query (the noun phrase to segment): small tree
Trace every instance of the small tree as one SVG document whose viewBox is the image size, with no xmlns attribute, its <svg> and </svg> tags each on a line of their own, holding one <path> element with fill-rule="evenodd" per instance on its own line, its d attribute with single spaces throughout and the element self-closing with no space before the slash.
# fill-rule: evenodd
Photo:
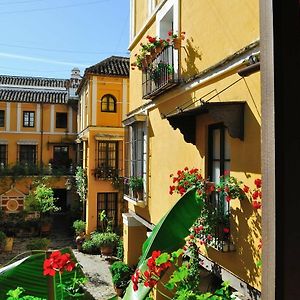
<svg viewBox="0 0 300 300">
<path fill-rule="evenodd" d="M 77 194 L 78 194 L 83 206 L 83 214 L 82 219 L 86 218 L 85 217 L 85 204 L 87 193 L 87 177 L 85 169 L 77 165 L 75 177 L 76 187 Z"/>
<path fill-rule="evenodd" d="M 40 212 L 41 215 L 45 215 L 52 212 L 56 212 L 60 210 L 60 208 L 55 205 L 56 198 L 54 196 L 54 192 L 52 188 L 47 186 L 44 182 L 44 180 L 40 181 L 38 181 L 34 190 L 29 193 L 25 200 L 26 206 L 28 209 L 33 210 Z"/>
</svg>

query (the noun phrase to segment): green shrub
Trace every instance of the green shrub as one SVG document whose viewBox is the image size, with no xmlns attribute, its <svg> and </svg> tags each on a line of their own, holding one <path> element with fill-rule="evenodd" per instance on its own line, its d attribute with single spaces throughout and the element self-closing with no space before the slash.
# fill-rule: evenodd
<svg viewBox="0 0 300 300">
<path fill-rule="evenodd" d="M 110 267 L 110 269 L 112 276 L 112 280 L 114 285 L 119 288 L 126 288 L 130 282 L 131 276 L 134 272 L 133 269 L 123 262 L 119 261 L 116 261 L 118 262 L 114 262 Z"/>
<path fill-rule="evenodd" d="M 73 223 L 73 227 L 75 231 L 76 234 L 80 234 L 85 232 L 86 224 L 87 223 L 81 220 L 75 220 Z"/>
<path fill-rule="evenodd" d="M 26 246 L 27 250 L 47 250 L 51 242 L 49 239 L 45 238 L 36 238 L 29 242 Z"/>
<path fill-rule="evenodd" d="M 6 300 L 46 300 L 46 299 L 33 296 L 27 295 L 24 296 L 22 295 L 25 290 L 21 287 L 17 287 L 16 289 L 12 290 L 12 289 L 8 291 L 6 295 L 8 296 Z"/>
<path fill-rule="evenodd" d="M 117 251 L 116 255 L 118 259 L 119 258 L 121 260 L 123 260 L 124 256 L 124 249 L 123 240 L 121 239 L 119 239 L 117 246 Z"/>
<path fill-rule="evenodd" d="M 115 233 L 111 232 L 105 232 L 103 233 L 96 233 L 92 234 L 91 238 L 93 241 L 96 247 L 104 247 L 106 246 L 111 247 L 115 247 L 117 244 L 119 240 L 119 236 Z"/>
<path fill-rule="evenodd" d="M 82 247 L 82 251 L 85 253 L 91 254 L 95 254 L 99 253 L 100 250 L 99 247 L 97 247 L 92 239 L 87 239 L 83 242 Z"/>
</svg>

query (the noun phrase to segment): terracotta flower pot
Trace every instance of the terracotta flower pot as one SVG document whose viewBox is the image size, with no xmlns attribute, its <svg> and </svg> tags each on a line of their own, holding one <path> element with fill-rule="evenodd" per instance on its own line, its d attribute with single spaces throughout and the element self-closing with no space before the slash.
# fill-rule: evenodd
<svg viewBox="0 0 300 300">
<path fill-rule="evenodd" d="M 124 290 L 125 289 L 121 288 L 114 286 L 115 291 L 117 295 L 117 296 L 122 297 L 124 292 Z"/>
<path fill-rule="evenodd" d="M 173 43 L 173 45 L 174 49 L 178 50 L 181 46 L 181 39 L 179 38 L 174 38 Z"/>
<path fill-rule="evenodd" d="M 4 248 L 4 251 L 7 252 L 11 252 L 13 248 L 13 246 L 14 238 L 12 237 L 7 237 L 6 240 L 6 244 Z"/>
<path fill-rule="evenodd" d="M 100 247 L 101 254 L 107 256 L 111 256 L 113 252 L 113 248 L 110 246 L 104 246 Z"/>
</svg>

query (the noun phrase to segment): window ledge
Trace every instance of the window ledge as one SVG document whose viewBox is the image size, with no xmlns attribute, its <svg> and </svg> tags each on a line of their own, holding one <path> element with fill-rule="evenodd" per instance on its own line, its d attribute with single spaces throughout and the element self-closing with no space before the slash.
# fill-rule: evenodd
<svg viewBox="0 0 300 300">
<path fill-rule="evenodd" d="M 124 200 L 128 201 L 130 203 L 134 204 L 135 206 L 142 207 L 142 208 L 146 207 L 146 202 L 143 200 L 139 200 L 135 198 L 130 197 L 129 195 L 124 194 Z"/>
</svg>

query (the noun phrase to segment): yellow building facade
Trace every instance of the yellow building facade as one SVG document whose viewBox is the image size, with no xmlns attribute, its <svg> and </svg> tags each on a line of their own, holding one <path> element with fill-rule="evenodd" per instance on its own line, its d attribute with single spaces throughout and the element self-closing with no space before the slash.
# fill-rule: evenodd
<svg viewBox="0 0 300 300">
<path fill-rule="evenodd" d="M 85 74 L 77 92 L 80 97 L 78 116 L 78 135 L 77 140 L 81 155 L 81 162 L 87 173 L 88 190 L 86 202 L 86 210 L 87 234 L 93 231 L 100 227 L 99 213 L 104 210 L 107 217 L 111 220 L 114 227 L 118 227 L 122 222 L 121 214 L 124 210 L 123 203 L 122 188 L 121 190 L 117 179 L 123 176 L 124 168 L 124 128 L 122 121 L 125 117 L 128 111 L 129 81 L 129 58 L 123 57 L 112 56 L 85 70 Z"/>
<path fill-rule="evenodd" d="M 130 85 L 129 112 L 124 121 L 128 135 L 128 149 L 126 159 L 126 177 L 138 176 L 143 178 L 143 199 L 138 199 L 126 187 L 124 198 L 128 203 L 128 212 L 123 214 L 124 232 L 125 261 L 132 265 L 136 264 L 141 253 L 141 246 L 153 228 L 177 201 L 179 196 L 169 194 L 169 187 L 172 183 L 170 175 L 185 167 L 201 169 L 203 176 L 215 182 L 227 171 L 250 188 L 254 188 L 254 179 L 261 177 L 260 147 L 261 141 L 261 111 L 259 57 L 259 1 L 250 2 L 232 1 L 185 1 L 181 0 L 149 1 L 132 1 L 131 6 L 130 62 L 135 66 L 130 72 Z M 210 247 L 201 254 L 209 270 L 214 266 L 221 269 L 221 280 L 228 280 L 233 288 L 246 297 L 259 297 L 261 286 L 261 269 L 257 266 L 260 256 L 258 247 L 261 236 L 261 210 L 254 210 L 250 200 L 241 201 L 236 199 L 231 201 L 228 210 L 230 214 L 230 231 L 231 243 L 225 247 Z M 170 45 L 151 58 L 151 62 L 140 70 L 136 69 L 137 55 L 141 54 L 141 43 L 148 44 L 147 36 L 158 37 L 169 41 Z M 172 33 L 185 36 L 177 50 L 172 43 Z"/>
<path fill-rule="evenodd" d="M 57 204 L 65 213 L 72 204 L 72 193 L 66 185 L 72 178 L 76 164 L 76 142 L 75 144 L 77 125 L 77 99 L 74 93 L 80 82 L 80 69 L 74 68 L 71 75 L 71 79 L 63 79 L 32 77 L 11 76 L 1 75 L 0 80 L 0 178 L 1 182 L 0 191 L 0 197 L 12 189 L 18 191 L 25 196 L 29 193 L 33 181 L 44 176 L 48 176 L 50 185 L 54 190 L 54 195 L 58 200 Z M 8 212 L 14 212 L 23 209 L 23 199 L 18 200 L 19 205 L 9 205 L 17 202 L 2 200 L 2 209 Z"/>
</svg>

